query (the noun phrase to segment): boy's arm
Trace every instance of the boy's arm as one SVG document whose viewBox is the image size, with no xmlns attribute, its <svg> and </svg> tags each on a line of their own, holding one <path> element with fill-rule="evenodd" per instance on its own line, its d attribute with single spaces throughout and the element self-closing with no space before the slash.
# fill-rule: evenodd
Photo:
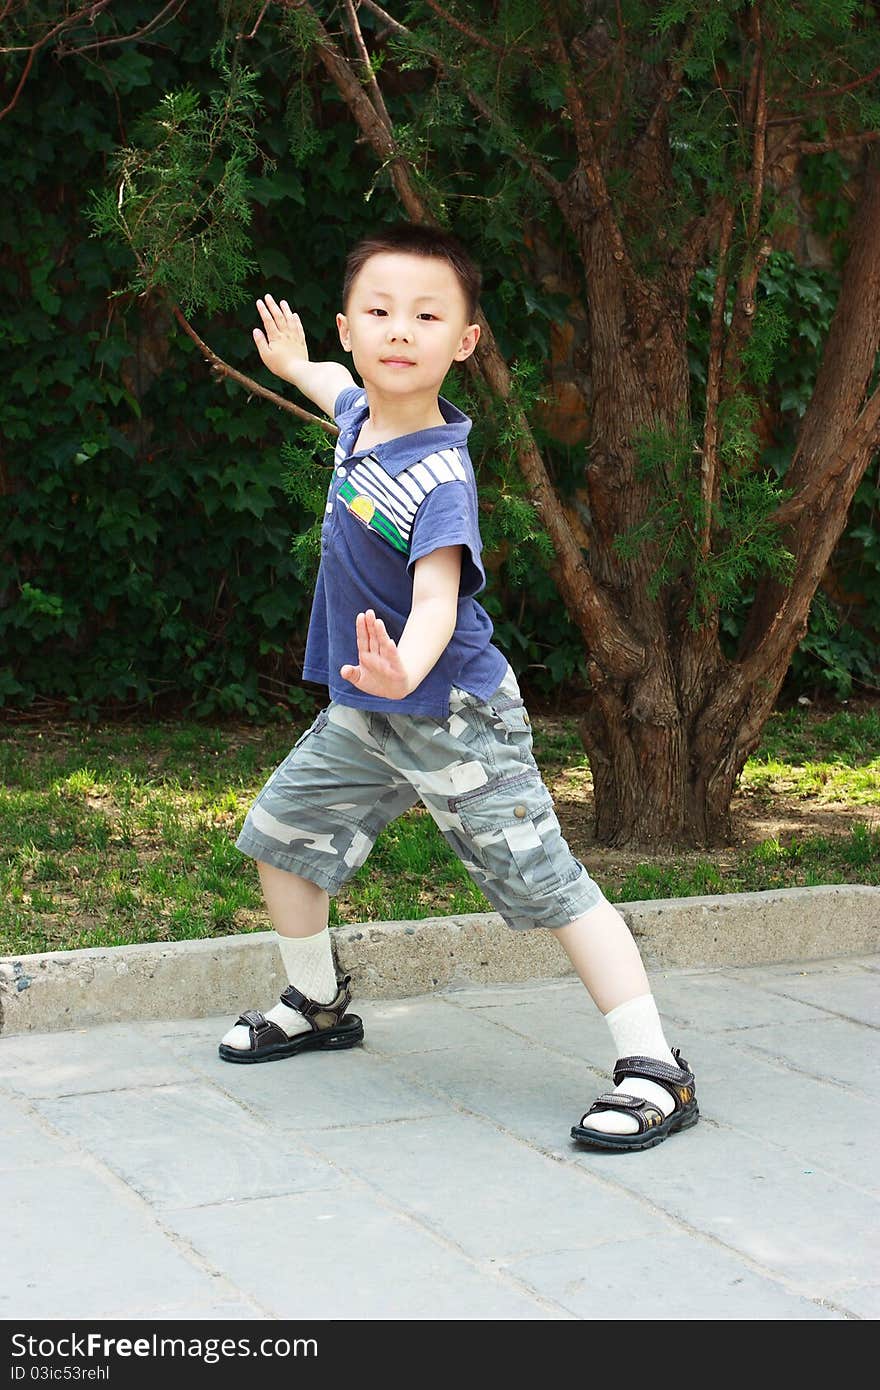
<svg viewBox="0 0 880 1390">
<path fill-rule="evenodd" d="M 419 558 L 413 566 L 413 598 L 410 613 L 399 642 L 395 644 L 382 621 L 371 608 L 357 615 L 358 665 L 343 664 L 339 674 L 363 692 L 392 700 L 403 699 L 414 691 L 436 664 L 452 637 L 457 618 L 462 546 L 457 544 L 438 548 Z"/>
<path fill-rule="evenodd" d="M 292 312 L 286 300 L 279 304 L 268 294 L 264 300 L 257 300 L 257 306 L 265 330 L 253 329 L 253 335 L 263 363 L 280 378 L 292 384 L 317 405 L 332 419 L 336 400 L 343 389 L 357 385 L 347 368 L 336 362 L 310 362 L 303 329 L 298 315 Z"/>
<path fill-rule="evenodd" d="M 462 553 L 462 545 L 452 545 L 439 548 L 420 558 L 413 567 L 413 594 L 411 611 L 398 645 L 398 653 L 407 675 L 407 694 L 415 690 L 433 668 L 448 645 L 454 633 L 457 619 Z"/>
</svg>

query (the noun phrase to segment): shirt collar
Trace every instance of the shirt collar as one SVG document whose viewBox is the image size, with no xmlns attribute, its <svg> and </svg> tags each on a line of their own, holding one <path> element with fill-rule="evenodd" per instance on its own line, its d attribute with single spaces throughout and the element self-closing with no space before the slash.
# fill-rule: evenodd
<svg viewBox="0 0 880 1390">
<path fill-rule="evenodd" d="M 395 477 L 404 469 L 433 453 L 456 446 L 466 445 L 473 421 L 443 396 L 438 396 L 438 406 L 447 424 L 406 434 L 359 451 L 353 458 L 374 456 L 389 475 Z M 343 427 L 346 449 L 353 444 L 370 410 L 364 392 L 362 404 L 355 406 L 350 413 L 351 417 Z"/>
</svg>

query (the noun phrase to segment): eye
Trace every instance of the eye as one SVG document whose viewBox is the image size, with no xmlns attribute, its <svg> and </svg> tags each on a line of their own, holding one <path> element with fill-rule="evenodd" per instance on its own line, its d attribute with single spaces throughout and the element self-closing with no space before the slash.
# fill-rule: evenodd
<svg viewBox="0 0 880 1390">
<path fill-rule="evenodd" d="M 422 317 L 435 318 L 436 316 L 426 311 L 426 312 L 420 315 L 420 317 Z"/>
<path fill-rule="evenodd" d="M 379 313 L 383 313 L 387 312 L 380 308 L 373 308 L 368 311 L 369 314 Z"/>
</svg>

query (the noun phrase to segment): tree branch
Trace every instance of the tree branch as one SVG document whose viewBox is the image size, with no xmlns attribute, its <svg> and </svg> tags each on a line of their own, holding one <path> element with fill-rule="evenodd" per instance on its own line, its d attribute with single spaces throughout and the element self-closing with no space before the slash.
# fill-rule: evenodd
<svg viewBox="0 0 880 1390">
<path fill-rule="evenodd" d="M 59 58 L 95 50 L 114 45 L 138 40 L 145 37 L 173 21 L 186 6 L 189 0 L 169 0 L 162 10 L 140 29 L 128 34 L 107 37 L 90 44 L 79 46 L 72 46 L 59 45 L 56 51 Z"/>
<path fill-rule="evenodd" d="M 760 12 L 757 7 L 751 11 L 750 22 L 755 49 L 755 56 L 747 102 L 748 116 L 753 129 L 751 194 L 749 216 L 746 231 L 746 246 L 735 298 L 731 325 L 724 353 L 723 378 L 723 393 L 726 397 L 737 389 L 737 376 L 743 348 L 751 334 L 754 323 L 756 285 L 762 265 L 772 251 L 772 245 L 767 239 L 755 250 L 763 203 L 767 136 L 766 127 L 768 113 L 766 95 L 766 78 Z"/>
<path fill-rule="evenodd" d="M 345 0 L 345 6 L 354 40 L 363 64 L 368 86 L 373 95 L 374 105 L 379 116 L 384 122 L 390 135 L 394 129 L 374 72 L 352 0 Z"/>
<path fill-rule="evenodd" d="M 796 529 L 792 548 L 798 559 L 788 588 L 769 576 L 761 580 L 740 639 L 740 671 L 747 684 L 764 678 L 806 630 L 810 605 L 825 567 L 845 525 L 853 495 L 873 456 L 880 430 L 880 387 L 864 402 L 880 344 L 880 164 L 876 159 L 867 161 L 860 201 L 852 221 L 849 251 L 813 394 L 802 422 L 796 451 L 784 482 L 794 493 L 771 517 L 779 524 L 789 521 Z"/>
<path fill-rule="evenodd" d="M 700 548 L 704 559 L 709 555 L 712 524 L 712 510 L 716 496 L 718 472 L 718 442 L 717 415 L 720 393 L 723 346 L 723 318 L 727 294 L 728 274 L 728 262 L 734 215 L 732 206 L 725 209 L 719 242 L 718 259 L 710 324 L 706 395 L 706 407 L 701 466 L 701 498 L 704 510 Z"/>
<path fill-rule="evenodd" d="M 584 178 L 596 213 L 611 249 L 611 259 L 617 264 L 623 279 L 633 289 L 638 289 L 638 280 L 618 225 L 578 84 L 575 80 L 554 9 L 549 0 L 542 0 L 542 8 L 550 37 L 552 52 L 563 74 L 567 104 L 573 125 L 580 167 L 574 172 Z"/>
<path fill-rule="evenodd" d="M 0 120 L 10 113 L 16 105 L 32 68 L 36 54 L 58 34 L 87 18 L 88 22 L 93 23 L 99 14 L 111 4 L 113 0 L 93 0 L 93 2 L 71 16 L 67 17 L 51 28 L 35 43 L 29 47 L 8 47 L 0 49 L 2 53 L 29 52 L 25 67 L 11 100 L 0 112 Z"/>
<path fill-rule="evenodd" d="M 339 433 L 339 427 L 334 423 L 315 415 L 260 384 L 223 361 L 201 338 L 189 323 L 179 306 L 172 300 L 166 297 L 174 317 L 188 337 L 193 341 L 209 364 L 214 375 L 221 379 L 225 377 L 235 381 L 247 389 L 249 393 L 259 396 L 295 415 L 301 420 L 319 425 L 335 439 Z"/>
<path fill-rule="evenodd" d="M 557 180 L 510 127 L 505 122 L 503 126 L 505 136 L 511 140 L 517 155 L 530 170 L 534 178 L 544 186 L 564 215 L 569 198 L 564 185 Z M 442 56 L 434 50 L 423 49 L 434 64 L 440 77 L 447 77 L 456 82 L 460 89 L 474 108 L 489 124 L 499 128 L 500 122 L 498 117 L 479 94 L 463 83 L 456 68 L 449 70 Z M 360 0 L 366 7 L 384 21 L 392 31 L 402 36 L 410 36 L 412 31 L 391 16 L 374 0 Z"/>
<path fill-rule="evenodd" d="M 873 452 L 880 444 L 880 386 L 868 400 L 853 424 L 830 457 L 824 469 L 806 482 L 804 486 L 771 514 L 769 520 L 781 527 L 793 521 L 814 502 L 829 483 L 837 479 L 851 461 L 854 454 L 864 449 Z"/>
<path fill-rule="evenodd" d="M 799 153 L 804 154 L 822 153 L 837 149 L 853 147 L 871 143 L 880 139 L 880 130 L 872 130 L 821 142 L 801 141 L 795 147 Z"/>
<path fill-rule="evenodd" d="M 469 38 L 479 46 L 502 56 L 506 56 L 506 50 L 493 43 L 467 25 L 450 14 L 439 5 L 436 0 L 425 0 L 426 4 L 445 22 Z"/>
</svg>

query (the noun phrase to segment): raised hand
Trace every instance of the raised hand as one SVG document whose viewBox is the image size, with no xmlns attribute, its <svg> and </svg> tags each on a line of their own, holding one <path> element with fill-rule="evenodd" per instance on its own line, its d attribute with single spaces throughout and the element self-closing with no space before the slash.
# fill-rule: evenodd
<svg viewBox="0 0 880 1390">
<path fill-rule="evenodd" d="M 257 299 L 256 304 L 264 329 L 253 329 L 253 336 L 263 363 L 274 373 L 284 380 L 295 381 L 297 365 L 309 361 L 304 332 L 298 315 L 292 311 L 286 300 L 278 304 L 271 295 L 266 295 L 265 300 Z"/>
<path fill-rule="evenodd" d="M 389 635 L 382 620 L 376 617 L 373 609 L 357 614 L 356 627 L 359 665 L 343 665 L 340 669 L 340 675 L 362 692 L 393 700 L 403 699 L 409 692 L 409 679 L 398 652 L 397 645 Z"/>
</svg>

